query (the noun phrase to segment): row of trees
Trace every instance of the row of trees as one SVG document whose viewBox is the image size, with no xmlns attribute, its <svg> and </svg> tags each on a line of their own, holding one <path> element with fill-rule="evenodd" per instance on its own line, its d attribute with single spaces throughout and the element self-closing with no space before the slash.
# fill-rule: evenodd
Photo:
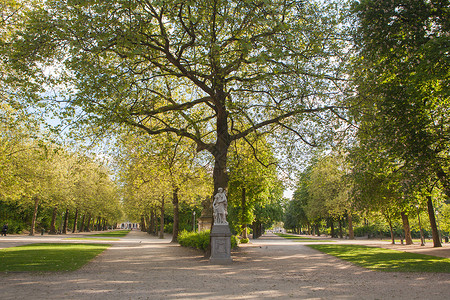
<svg viewBox="0 0 450 300">
<path fill-rule="evenodd" d="M 333 154 L 320 158 L 302 175 L 297 192 L 297 199 L 310 199 L 310 203 L 303 205 L 307 219 L 311 221 L 314 216 L 313 211 L 325 210 L 320 213 L 321 217 L 346 214 L 350 218 L 352 211 L 380 213 L 391 227 L 395 219 L 401 218 L 407 244 L 411 243 L 408 215 L 412 216 L 426 209 L 435 246 L 440 246 L 434 208 L 437 202 L 441 212 L 448 211 L 450 158 L 448 150 L 450 146 L 449 131 L 449 61 L 448 29 L 449 1 L 359 1 L 352 6 L 356 24 L 354 39 L 357 53 L 352 62 L 354 96 L 347 98 L 346 102 L 350 112 L 349 117 L 357 128 L 356 139 L 346 146 L 345 155 Z M 325 166 L 329 169 L 324 173 L 319 171 Z M 317 189 L 316 185 L 325 183 L 324 187 Z M 332 200 L 332 208 L 327 204 Z"/>
<path fill-rule="evenodd" d="M 174 135 L 157 136 L 150 139 L 145 135 L 126 131 L 117 142 L 119 148 L 115 149 L 117 172 L 124 195 L 123 202 L 125 211 L 130 219 L 141 223 L 141 229 L 155 234 L 159 232 L 160 237 L 164 237 L 164 230 L 168 225 L 172 233 L 172 241 L 176 243 L 179 229 L 193 229 L 193 213 L 197 214 L 197 219 L 201 216 L 203 203 L 211 203 L 212 186 L 211 182 L 213 169 L 212 162 L 206 157 L 194 153 L 192 145 Z M 242 234 L 243 238 L 248 238 L 247 224 L 254 224 L 254 231 L 259 232 L 263 226 L 270 227 L 274 222 L 282 220 L 282 208 L 281 204 L 283 188 L 277 177 L 275 165 L 269 161 L 274 159 L 270 151 L 258 151 L 258 157 L 254 155 L 256 144 L 247 145 L 234 143 L 233 155 L 230 159 L 230 187 L 228 193 L 228 205 L 229 215 L 228 220 L 234 233 Z M 170 224 L 164 224 L 166 220 L 170 220 Z"/>
<path fill-rule="evenodd" d="M 2 99 L 0 110 L 1 119 L 0 124 L 1 133 L 0 138 L 0 219 L 4 222 L 9 222 L 11 228 L 16 231 L 24 229 L 29 231 L 32 236 L 37 228 L 47 229 L 50 233 L 56 233 L 60 214 L 64 216 L 59 228 L 65 233 L 69 230 L 75 231 L 86 230 L 93 224 L 93 220 L 103 228 L 107 225 L 112 225 L 120 219 L 121 213 L 118 191 L 106 168 L 89 157 L 69 151 L 49 140 L 39 126 L 39 122 L 31 117 L 23 118 L 26 114 L 22 111 L 17 111 Z"/>
<path fill-rule="evenodd" d="M 55 97 L 46 96 L 50 103 L 63 103 L 56 107 L 61 117 L 72 122 L 74 129 L 89 129 L 92 134 L 120 136 L 122 129 L 127 131 L 118 165 L 129 211 L 147 220 L 157 206 L 162 221 L 165 200 L 170 198 L 174 209 L 174 223 L 179 195 L 186 193 L 186 199 L 206 197 L 201 193 L 215 194 L 219 187 L 229 190 L 229 197 L 236 210 L 230 212 L 242 230 L 265 207 L 278 212 L 280 188 L 277 175 L 272 165 L 274 156 L 295 159 L 300 144 L 316 146 L 325 140 L 335 143 L 337 133 L 347 132 L 349 122 L 357 133 L 348 143 L 342 165 L 329 177 L 320 172 L 335 165 L 334 159 L 318 159 L 303 176 L 318 184 L 300 185 L 299 194 L 307 194 L 318 201 L 308 203 L 310 217 L 317 218 L 327 211 L 327 218 L 351 222 L 352 210 L 356 209 L 352 198 L 364 199 L 363 189 L 356 189 L 357 183 L 369 184 L 372 175 L 387 174 L 395 183 L 399 197 L 411 204 L 416 193 L 442 191 L 449 197 L 448 165 L 448 0 L 421 1 L 354 1 L 351 10 L 345 1 L 190 1 L 56 1 L 5 1 L 9 13 L 3 16 L 8 25 L 2 31 L 0 53 L 4 67 L 4 81 L 31 103 L 37 99 L 42 100 L 42 89 L 54 88 Z M 183 185 L 202 172 L 213 177 L 213 186 L 189 194 Z M 341 179 L 353 173 L 353 181 Z M 338 206 L 327 203 L 338 199 Z M 258 169 L 256 162 L 268 167 Z M 394 185 L 386 184 L 392 192 Z"/>
</svg>

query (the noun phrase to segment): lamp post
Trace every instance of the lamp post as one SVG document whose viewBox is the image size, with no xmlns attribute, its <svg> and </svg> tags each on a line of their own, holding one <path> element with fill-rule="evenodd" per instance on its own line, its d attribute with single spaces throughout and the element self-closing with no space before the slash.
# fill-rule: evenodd
<svg viewBox="0 0 450 300">
<path fill-rule="evenodd" d="M 421 224 L 419 209 L 419 205 L 416 205 L 417 212 L 419 225 L 421 238 L 421 246 L 424 246 L 425 244 L 423 232 Z"/>
<path fill-rule="evenodd" d="M 196 228 L 195 217 L 196 213 L 197 212 L 193 211 L 193 231 L 196 232 Z"/>
</svg>

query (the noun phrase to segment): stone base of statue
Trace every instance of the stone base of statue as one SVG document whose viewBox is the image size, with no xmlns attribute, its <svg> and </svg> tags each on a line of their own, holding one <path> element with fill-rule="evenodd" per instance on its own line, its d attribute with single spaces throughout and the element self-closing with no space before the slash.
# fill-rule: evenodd
<svg viewBox="0 0 450 300">
<path fill-rule="evenodd" d="M 212 226 L 211 234 L 211 250 L 210 263 L 217 264 L 232 264 L 231 251 L 231 233 L 228 224 L 216 224 Z"/>
</svg>

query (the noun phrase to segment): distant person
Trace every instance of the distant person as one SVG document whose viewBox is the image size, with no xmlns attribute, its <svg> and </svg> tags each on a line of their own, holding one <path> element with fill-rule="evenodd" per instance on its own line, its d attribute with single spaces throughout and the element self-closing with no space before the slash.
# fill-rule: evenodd
<svg viewBox="0 0 450 300">
<path fill-rule="evenodd" d="M 8 223 L 5 223 L 2 228 L 2 236 L 6 236 L 8 229 Z"/>
</svg>

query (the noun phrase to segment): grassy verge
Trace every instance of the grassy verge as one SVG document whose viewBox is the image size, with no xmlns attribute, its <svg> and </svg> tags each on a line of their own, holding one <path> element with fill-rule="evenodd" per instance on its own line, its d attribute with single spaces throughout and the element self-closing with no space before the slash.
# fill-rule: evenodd
<svg viewBox="0 0 450 300">
<path fill-rule="evenodd" d="M 321 240 L 310 238 L 300 236 L 296 236 L 287 234 L 279 233 L 274 233 L 277 235 L 284 238 L 289 239 L 290 239 L 301 242 L 323 242 L 323 240 Z M 333 241 L 328 241 L 331 242 Z"/>
<path fill-rule="evenodd" d="M 127 235 L 130 231 L 128 230 L 114 230 L 116 231 L 111 231 L 103 233 L 93 234 L 89 236 L 104 237 L 123 237 Z"/>
<path fill-rule="evenodd" d="M 121 239 L 116 238 L 112 238 L 94 237 L 79 237 L 74 237 L 72 238 L 64 238 L 64 240 L 92 240 L 109 241 L 118 241 Z"/>
<path fill-rule="evenodd" d="M 111 245 L 99 244 L 72 244 L 50 243 L 38 243 L 33 244 L 8 248 L 0 249 L 0 272 L 36 272 L 59 271 L 73 271 L 81 267 L 108 248 Z"/>
<path fill-rule="evenodd" d="M 425 272 L 446 273 L 450 273 L 450 259 L 426 255 L 405 252 L 388 249 L 355 245 L 308 245 L 309 247 L 334 256 L 371 270 L 387 272 Z"/>
</svg>

